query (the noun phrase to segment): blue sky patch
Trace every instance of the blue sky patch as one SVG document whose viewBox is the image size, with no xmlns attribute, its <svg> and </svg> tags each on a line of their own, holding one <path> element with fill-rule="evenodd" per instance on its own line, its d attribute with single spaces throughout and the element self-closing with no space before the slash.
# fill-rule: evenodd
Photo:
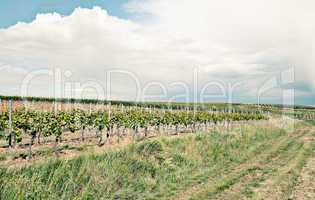
<svg viewBox="0 0 315 200">
<path fill-rule="evenodd" d="M 14 25 L 18 22 L 29 22 L 33 21 L 38 13 L 48 13 L 55 12 L 59 13 L 63 15 L 70 15 L 76 7 L 88 8 L 92 8 L 94 6 L 99 6 L 107 10 L 110 15 L 117 16 L 121 18 L 128 18 L 129 14 L 123 9 L 123 5 L 129 1 L 127 0 L 72 0 L 35 0 L 0 0 L 0 28 L 6 28 L 10 26 Z"/>
</svg>

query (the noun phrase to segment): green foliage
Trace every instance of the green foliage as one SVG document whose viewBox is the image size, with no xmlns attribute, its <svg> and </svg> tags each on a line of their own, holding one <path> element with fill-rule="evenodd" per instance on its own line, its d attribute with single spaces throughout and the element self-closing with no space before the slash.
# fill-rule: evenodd
<svg viewBox="0 0 315 200">
<path fill-rule="evenodd" d="M 107 110 L 103 111 L 97 111 L 90 113 L 84 110 L 76 109 L 67 112 L 63 111 L 55 112 L 19 109 L 12 112 L 12 127 L 13 131 L 10 134 L 9 127 L 9 116 L 7 111 L 0 114 L 0 137 L 4 137 L 12 139 L 12 136 L 16 136 L 15 140 L 20 142 L 23 138 L 23 134 L 29 134 L 33 138 L 42 134 L 44 137 L 55 136 L 58 141 L 64 132 L 69 131 L 74 133 L 80 130 L 91 129 L 95 129 L 100 133 L 105 129 L 109 130 L 115 127 L 131 128 L 137 131 L 140 127 L 147 131 L 148 127 L 171 126 L 176 127 L 176 132 L 179 126 L 185 126 L 183 127 L 193 126 L 197 123 L 201 124 L 226 122 L 235 121 L 262 120 L 267 118 L 263 115 L 259 113 L 237 112 L 211 112 L 200 110 L 195 111 L 187 110 L 153 110 L 149 111 L 146 109 L 138 108 L 134 108 L 127 110 L 116 110 L 111 112 Z"/>
</svg>

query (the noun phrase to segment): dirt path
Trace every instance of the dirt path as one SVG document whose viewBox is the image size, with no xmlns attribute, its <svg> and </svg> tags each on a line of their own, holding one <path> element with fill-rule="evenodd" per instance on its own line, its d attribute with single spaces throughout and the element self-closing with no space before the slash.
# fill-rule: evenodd
<svg viewBox="0 0 315 200">
<path fill-rule="evenodd" d="M 302 200 L 311 200 L 315 199 L 315 133 L 313 133 L 313 137 L 309 137 L 305 139 L 305 142 L 311 143 L 312 147 L 312 152 L 310 152 L 311 156 L 309 160 L 306 163 L 300 172 L 299 176 L 296 182 L 296 185 L 293 190 L 291 195 L 291 199 Z"/>
<path fill-rule="evenodd" d="M 302 142 L 303 146 L 297 153 L 295 157 L 292 162 L 290 162 L 284 167 L 277 170 L 272 177 L 264 182 L 255 192 L 254 199 L 291 199 L 292 193 L 296 185 L 301 173 L 301 171 L 306 163 L 311 159 L 313 155 L 314 145 L 309 139 L 311 134 L 310 131 L 307 135 L 302 138 Z M 299 190 L 300 192 L 304 192 L 303 190 Z"/>
<path fill-rule="evenodd" d="M 315 157 L 312 157 L 307 163 L 305 167 L 302 170 L 298 179 L 297 184 L 292 193 L 292 195 L 291 199 L 308 200 L 314 200 L 315 198 Z"/>
<path fill-rule="evenodd" d="M 314 137 L 310 128 L 304 128 L 273 142 L 270 148 L 266 149 L 239 166 L 235 166 L 225 170 L 225 174 L 220 177 L 211 177 L 205 182 L 194 186 L 178 193 L 173 199 L 257 199 L 287 199 L 290 197 L 297 178 L 296 174 L 299 174 L 307 159 L 311 157 L 312 143 Z M 309 191 L 313 185 L 304 181 L 309 187 Z M 314 171 L 308 170 L 304 173 L 314 173 Z"/>
</svg>

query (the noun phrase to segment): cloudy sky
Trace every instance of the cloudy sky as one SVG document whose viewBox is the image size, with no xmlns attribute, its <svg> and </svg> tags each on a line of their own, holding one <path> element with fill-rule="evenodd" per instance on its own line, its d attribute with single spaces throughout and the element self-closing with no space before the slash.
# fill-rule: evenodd
<svg viewBox="0 0 315 200">
<path fill-rule="evenodd" d="M 66 1 L 56 0 L 45 1 L 35 0 L 26 1 L 20 0 L 1 0 L 0 5 L 0 94 L 11 95 L 78 97 L 108 98 L 126 100 L 153 100 L 231 102 L 256 103 L 260 101 L 264 103 L 289 103 L 315 105 L 315 2 L 311 0 L 140 0 L 96 0 L 88 1 L 70 0 Z"/>
</svg>

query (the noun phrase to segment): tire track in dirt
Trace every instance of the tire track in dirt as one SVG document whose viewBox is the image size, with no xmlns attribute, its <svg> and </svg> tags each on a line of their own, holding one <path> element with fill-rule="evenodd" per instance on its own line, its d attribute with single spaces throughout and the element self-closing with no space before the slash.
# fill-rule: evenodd
<svg viewBox="0 0 315 200">
<path fill-rule="evenodd" d="M 292 153 L 301 147 L 297 144 L 292 141 L 294 140 L 290 140 L 283 143 L 279 148 L 274 151 L 270 152 L 266 154 L 257 161 L 238 171 L 228 174 L 226 179 L 222 181 L 221 186 L 220 186 L 209 191 L 201 192 L 201 197 L 204 199 L 230 199 L 234 196 L 235 199 L 239 199 L 235 197 L 237 197 L 244 186 L 245 185 L 256 177 L 259 177 L 266 174 L 270 173 L 273 165 L 280 166 L 284 165 L 294 156 L 288 156 Z M 200 199 L 200 195 L 198 198 L 192 198 L 195 199 Z"/>
<path fill-rule="evenodd" d="M 304 144 L 303 147 L 298 153 L 294 162 L 290 163 L 284 168 L 279 170 L 274 177 L 271 178 L 264 182 L 255 192 L 254 200 L 255 199 L 290 199 L 291 194 L 293 189 L 297 182 L 300 173 L 308 158 L 310 158 L 310 148 L 309 144 Z"/>
<path fill-rule="evenodd" d="M 309 137 L 309 132 L 301 138 L 299 138 L 296 144 L 300 144 L 300 148 L 294 150 L 290 152 L 287 152 L 288 158 L 284 157 L 279 166 L 273 164 L 266 166 L 263 170 L 253 174 L 246 177 L 239 183 L 235 185 L 234 190 L 230 191 L 226 191 L 225 195 L 224 195 L 217 199 L 230 199 L 228 200 L 237 199 L 289 199 L 291 193 L 295 183 L 298 173 L 303 166 L 305 161 L 310 157 L 309 153 L 311 149 L 309 143 L 305 143 L 305 139 Z M 270 195 L 265 196 L 263 191 L 270 191 L 269 193 Z M 269 182 L 274 184 L 265 184 Z"/>
<path fill-rule="evenodd" d="M 291 194 L 293 189 L 297 182 L 298 177 L 303 167 L 312 154 L 313 148 L 309 140 L 311 136 L 311 130 L 309 130 L 307 134 L 300 138 L 298 142 L 302 143 L 302 148 L 298 151 L 294 152 L 294 156 L 292 160 L 285 165 L 279 168 L 274 166 L 273 167 L 274 172 L 265 176 L 256 178 L 249 182 L 241 194 L 242 195 L 238 194 L 238 199 L 248 199 L 248 197 L 255 199 L 291 199 Z"/>
<path fill-rule="evenodd" d="M 263 185 L 257 190 L 254 199 L 315 199 L 313 198 L 307 198 L 307 195 L 314 196 L 314 188 L 309 188 L 314 186 L 314 182 L 310 182 L 309 178 L 314 177 L 314 169 L 315 165 L 311 165 L 314 159 L 314 152 L 315 148 L 314 139 L 314 134 L 311 133 L 304 137 L 303 138 L 303 147 L 296 157 L 295 161 L 286 166 L 284 169 L 279 170 L 277 174 L 269 180 L 265 181 Z M 306 180 L 299 184 L 298 180 Z M 313 173 L 313 176 L 309 176 L 306 174 L 310 174 Z M 306 183 L 308 179 L 309 183 Z"/>
<path fill-rule="evenodd" d="M 277 158 L 272 157 L 272 161 L 268 161 L 268 158 L 266 161 L 259 163 L 259 168 L 258 168 L 252 173 L 250 172 L 244 176 L 240 178 L 240 179 L 237 183 L 232 186 L 227 190 L 216 195 L 214 199 L 224 199 L 228 200 L 235 199 L 241 199 L 242 196 L 251 197 L 252 193 L 250 192 L 252 191 L 247 188 L 252 184 L 259 184 L 259 181 L 262 181 L 266 179 L 271 176 L 274 171 L 276 171 L 276 168 L 281 168 L 283 167 L 292 160 L 294 160 L 298 150 L 299 150 L 303 147 L 297 143 L 293 143 L 294 146 L 290 147 L 291 145 L 290 143 L 288 146 L 281 155 L 276 157 Z"/>
<path fill-rule="evenodd" d="M 313 156 L 307 163 L 301 172 L 298 179 L 297 184 L 292 193 L 291 199 L 308 200 L 314 200 L 315 198 L 315 157 Z"/>
<path fill-rule="evenodd" d="M 187 189 L 186 191 L 180 192 L 172 199 L 188 199 L 194 196 L 199 196 L 195 194 L 197 193 L 202 194 L 207 188 L 211 187 L 212 189 L 211 193 L 214 195 L 219 192 L 225 190 L 229 188 L 222 183 L 218 182 L 218 179 L 222 178 L 220 175 L 227 174 L 223 178 L 223 180 L 227 181 L 227 185 L 231 186 L 237 183 L 242 177 L 247 175 L 248 172 L 252 173 L 260 169 L 259 163 L 265 160 L 273 158 L 274 160 L 279 154 L 279 149 L 280 149 L 288 145 L 288 138 L 291 138 L 292 140 L 297 139 L 303 136 L 306 132 L 306 130 L 302 129 L 286 135 L 273 142 L 273 144 L 264 152 L 263 150 L 248 160 L 244 163 L 236 166 L 232 166 L 232 167 L 228 169 L 222 170 L 223 173 L 218 172 L 218 176 L 213 177 L 209 177 L 208 181 L 205 183 L 196 185 L 192 187 Z M 195 199 L 200 199 L 199 197 Z M 263 154 L 263 156 L 260 155 Z M 201 197 L 204 198 L 206 197 Z"/>
</svg>

